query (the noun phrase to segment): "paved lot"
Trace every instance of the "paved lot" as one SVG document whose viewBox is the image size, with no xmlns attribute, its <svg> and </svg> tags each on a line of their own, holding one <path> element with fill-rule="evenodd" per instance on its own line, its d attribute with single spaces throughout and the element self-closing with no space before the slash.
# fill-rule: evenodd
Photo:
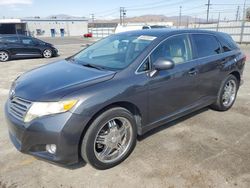
<svg viewBox="0 0 250 188">
<path fill-rule="evenodd" d="M 134 151 L 128 159 L 118 166 L 112 169 L 104 171 L 99 171 L 94 169 L 89 165 L 74 169 L 68 169 L 47 163 L 36 159 L 31 156 L 22 154 L 17 151 L 9 141 L 7 127 L 4 117 L 3 108 L 11 82 L 20 74 L 26 71 L 34 68 L 63 58 L 76 52 L 81 48 L 82 42 L 77 42 L 77 40 L 67 41 L 58 41 L 54 38 L 54 42 L 60 50 L 61 56 L 53 59 L 34 59 L 13 61 L 0 64 L 0 123 L 0 187 L 115 187 L 181 187 L 250 187 L 250 67 L 249 63 L 250 53 L 250 48 L 243 47 L 248 57 L 248 63 L 246 64 L 244 77 L 245 83 L 240 89 L 237 100 L 233 108 L 227 112 L 216 112 L 209 109 L 205 109 L 167 125 L 161 127 L 140 138 Z"/>
</svg>

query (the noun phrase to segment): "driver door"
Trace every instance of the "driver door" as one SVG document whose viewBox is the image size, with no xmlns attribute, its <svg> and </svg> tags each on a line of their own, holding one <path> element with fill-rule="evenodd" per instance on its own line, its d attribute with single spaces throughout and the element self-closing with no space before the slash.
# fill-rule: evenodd
<svg viewBox="0 0 250 188">
<path fill-rule="evenodd" d="M 198 62 L 192 60 L 192 52 L 191 43 L 188 35 L 186 34 L 171 37 L 164 42 L 156 48 L 150 56 L 152 67 L 158 58 L 163 58 L 168 59 L 173 61 L 175 65 L 173 69 L 158 71 L 155 75 L 151 77 L 148 83 L 149 105 L 149 123 L 152 124 L 159 122 L 160 123 L 164 122 L 166 119 L 178 113 L 183 111 L 191 105 L 195 103 L 199 98 L 199 94 L 197 91 L 197 86 Z"/>
</svg>

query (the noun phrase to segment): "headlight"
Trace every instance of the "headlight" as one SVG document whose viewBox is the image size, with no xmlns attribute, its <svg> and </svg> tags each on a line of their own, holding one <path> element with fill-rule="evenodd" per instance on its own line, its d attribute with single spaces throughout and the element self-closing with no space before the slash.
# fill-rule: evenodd
<svg viewBox="0 0 250 188">
<path fill-rule="evenodd" d="M 77 100 L 65 100 L 67 101 L 51 102 L 33 102 L 31 107 L 29 109 L 24 119 L 24 122 L 29 122 L 38 117 L 44 116 L 47 115 L 60 113 L 65 112 L 71 109 L 77 102 Z"/>
</svg>

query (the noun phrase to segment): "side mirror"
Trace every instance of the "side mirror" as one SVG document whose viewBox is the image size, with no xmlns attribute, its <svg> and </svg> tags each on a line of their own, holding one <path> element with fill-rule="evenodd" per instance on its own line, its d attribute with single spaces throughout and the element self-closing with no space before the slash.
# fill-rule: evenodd
<svg viewBox="0 0 250 188">
<path fill-rule="evenodd" d="M 174 62 L 172 60 L 164 58 L 158 58 L 154 64 L 155 71 L 156 70 L 160 71 L 161 70 L 165 70 L 172 69 L 174 66 Z"/>
<path fill-rule="evenodd" d="M 158 58 L 154 64 L 154 66 L 153 64 L 154 70 L 149 74 L 151 78 L 152 77 L 157 73 L 157 72 L 161 70 L 165 70 L 172 69 L 174 66 L 174 62 L 172 60 L 164 58 Z"/>
</svg>

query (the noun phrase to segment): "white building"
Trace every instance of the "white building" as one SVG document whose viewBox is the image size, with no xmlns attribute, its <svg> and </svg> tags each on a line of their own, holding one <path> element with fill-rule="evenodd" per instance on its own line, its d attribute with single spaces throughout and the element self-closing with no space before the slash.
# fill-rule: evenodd
<svg viewBox="0 0 250 188">
<path fill-rule="evenodd" d="M 86 33 L 88 32 L 88 21 L 86 18 L 72 17 L 59 17 L 53 16 L 55 17 L 43 18 L 38 17 L 19 19 L 0 19 L 0 34 L 25 34 L 30 35 L 36 37 L 53 37 L 76 36 L 81 36 Z"/>
</svg>

